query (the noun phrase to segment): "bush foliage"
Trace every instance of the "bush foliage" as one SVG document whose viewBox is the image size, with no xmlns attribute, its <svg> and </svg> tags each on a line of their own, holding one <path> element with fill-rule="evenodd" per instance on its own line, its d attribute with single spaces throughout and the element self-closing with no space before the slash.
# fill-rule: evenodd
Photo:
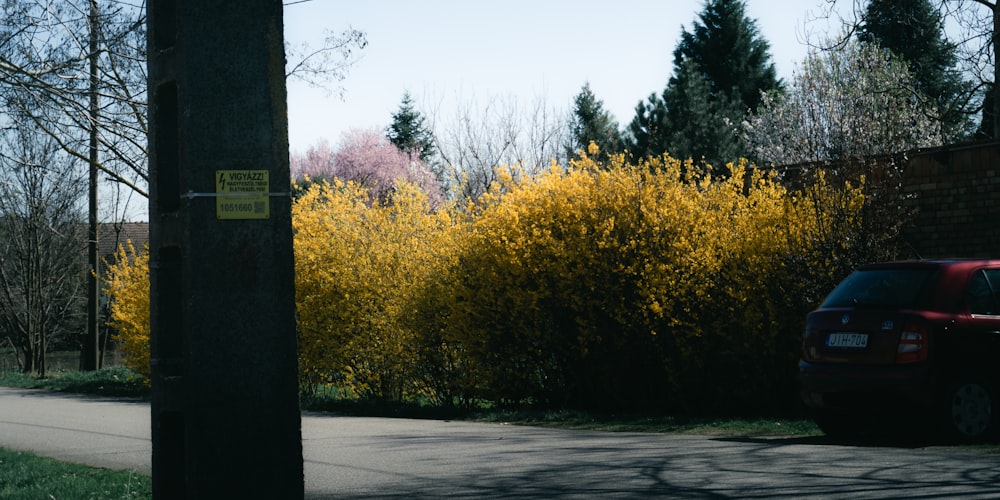
<svg viewBox="0 0 1000 500">
<path fill-rule="evenodd" d="M 419 388 L 414 384 L 420 360 L 415 349 L 420 334 L 404 321 L 410 313 L 406 308 L 409 298 L 417 295 L 430 274 L 440 273 L 453 253 L 449 244 L 452 222 L 448 211 L 431 212 L 426 195 L 412 184 L 402 184 L 386 203 L 371 199 L 365 189 L 354 182 L 313 183 L 297 201 L 293 209 L 296 257 L 296 299 L 299 321 L 300 372 L 303 384 L 332 383 L 349 387 L 360 397 L 398 401 L 413 395 Z"/>
<path fill-rule="evenodd" d="M 150 350 L 149 343 L 150 321 L 150 298 L 149 291 L 148 248 L 138 253 L 131 243 L 118 247 L 112 262 L 106 262 L 107 270 L 104 279 L 105 293 L 110 299 L 108 304 L 110 325 L 116 330 L 119 340 L 119 348 L 126 366 L 133 371 L 148 378 L 150 374 Z"/>
<path fill-rule="evenodd" d="M 857 241 L 858 215 L 865 199 L 859 186 L 830 186 L 820 174 L 809 187 L 791 193 L 773 176 L 737 163 L 716 176 L 711 168 L 665 156 L 633 163 L 618 155 L 600 163 L 595 147 L 566 167 L 554 164 L 544 173 L 528 176 L 511 167 L 500 171 L 490 190 L 475 202 L 433 210 L 420 189 L 402 184 L 387 201 L 373 200 L 360 185 L 338 181 L 312 183 L 296 201 L 294 211 L 300 376 L 304 388 L 330 384 L 362 398 L 396 401 L 427 400 L 446 405 L 476 401 L 597 409 L 687 412 L 768 411 L 795 401 L 795 369 L 804 314 L 855 264 L 850 242 Z M 112 273 L 110 292 L 121 306 L 112 319 L 126 339 L 133 335 L 138 347 L 149 324 L 134 316 L 149 313 L 137 305 L 146 261 L 138 259 Z M 133 370 L 148 373 L 148 351 L 127 357 Z"/>
</svg>

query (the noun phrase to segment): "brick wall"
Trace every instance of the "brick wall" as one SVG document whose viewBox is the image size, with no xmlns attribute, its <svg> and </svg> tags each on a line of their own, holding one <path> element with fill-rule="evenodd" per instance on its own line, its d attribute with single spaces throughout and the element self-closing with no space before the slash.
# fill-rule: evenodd
<svg viewBox="0 0 1000 500">
<path fill-rule="evenodd" d="M 922 258 L 949 257 L 985 257 L 1000 258 L 1000 143 L 992 143 L 950 146 L 912 153 L 904 165 L 902 180 L 904 193 L 911 195 L 906 202 L 916 211 L 913 223 L 903 231 L 903 239 Z"/>
</svg>

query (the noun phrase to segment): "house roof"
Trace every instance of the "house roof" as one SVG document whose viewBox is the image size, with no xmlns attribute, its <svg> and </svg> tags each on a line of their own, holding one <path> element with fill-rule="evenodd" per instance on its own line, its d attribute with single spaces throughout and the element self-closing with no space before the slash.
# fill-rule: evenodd
<svg viewBox="0 0 1000 500">
<path fill-rule="evenodd" d="M 137 251 L 142 251 L 148 243 L 149 237 L 149 226 L 148 222 L 128 222 L 124 223 L 103 223 L 98 226 L 98 252 L 101 258 L 108 258 L 114 255 L 120 245 L 128 246 L 129 241 Z"/>
</svg>

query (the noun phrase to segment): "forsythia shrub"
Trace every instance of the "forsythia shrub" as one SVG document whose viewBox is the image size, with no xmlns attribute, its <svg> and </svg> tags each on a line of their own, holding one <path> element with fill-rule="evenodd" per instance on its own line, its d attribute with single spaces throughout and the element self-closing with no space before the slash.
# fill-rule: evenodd
<svg viewBox="0 0 1000 500">
<path fill-rule="evenodd" d="M 357 183 L 332 182 L 313 183 L 295 203 L 293 213 L 301 381 L 307 386 L 323 383 L 336 383 L 362 397 L 398 401 L 422 391 L 418 382 L 419 334 L 405 321 L 412 312 L 405 307 L 413 295 L 421 290 L 429 273 L 434 273 L 451 254 L 447 241 L 451 220 L 448 211 L 431 212 L 425 195 L 412 184 L 402 184 L 386 203 L 374 200 Z"/>
<path fill-rule="evenodd" d="M 792 256 L 809 253 L 811 246 L 826 241 L 817 227 L 837 205 L 822 197 L 838 192 L 819 185 L 811 197 L 791 195 L 771 176 L 747 173 L 744 165 L 731 165 L 724 179 L 712 179 L 709 170 L 665 156 L 630 165 L 619 155 L 603 166 L 585 155 L 566 169 L 558 166 L 530 179 L 507 169 L 474 209 L 466 244 L 452 275 L 453 306 L 443 328 L 446 343 L 465 356 L 467 392 L 477 392 L 492 400 L 537 402 L 582 407 L 697 409 L 720 411 L 792 399 L 801 320 L 812 304 L 795 303 L 794 274 L 802 269 L 787 264 Z M 860 201 L 860 191 L 847 189 L 845 199 Z M 838 214 L 849 217 L 860 205 L 852 205 Z"/>
<path fill-rule="evenodd" d="M 830 273 L 830 263 L 818 259 L 834 245 L 843 245 L 852 239 L 838 240 L 845 234 L 822 229 L 823 222 L 835 216 L 843 226 L 856 229 L 863 199 L 860 189 L 830 187 L 821 177 L 804 193 L 790 193 L 772 177 L 755 171 L 749 176 L 742 165 L 730 166 L 731 175 L 724 184 L 728 188 L 716 192 L 731 209 L 711 232 L 719 263 L 717 275 L 706 277 L 711 283 L 711 299 L 701 304 L 705 335 L 700 338 L 702 354 L 699 358 L 698 376 L 689 376 L 684 383 L 688 398 L 703 410 L 771 409 L 778 405 L 797 401 L 796 364 L 805 314 L 815 306 L 837 281 L 826 279 L 817 287 L 816 272 Z"/>
<path fill-rule="evenodd" d="M 449 339 L 468 355 L 473 381 L 490 399 L 576 405 L 606 404 L 619 407 L 647 394 L 661 394 L 671 369 L 663 363 L 663 343 L 650 319 L 670 316 L 670 329 L 681 333 L 675 339 L 681 345 L 685 335 L 693 334 L 697 320 L 685 302 L 704 295 L 703 282 L 695 277 L 708 273 L 713 261 L 694 245 L 699 221 L 707 216 L 684 191 L 696 192 L 702 184 L 680 182 L 681 164 L 629 166 L 620 155 L 608 169 L 585 157 L 566 170 L 554 163 L 548 171 L 532 178 L 519 178 L 512 170 L 501 172 L 500 181 L 484 196 L 474 214 L 466 249 L 455 272 L 454 292 L 459 298 L 450 314 Z M 672 288 L 669 294 L 658 293 L 658 287 Z"/>
<path fill-rule="evenodd" d="M 114 262 L 109 263 L 104 283 L 105 293 L 109 298 L 109 324 L 119 333 L 121 342 L 119 347 L 125 364 L 130 370 L 149 377 L 150 373 L 150 304 L 149 287 L 148 250 L 137 252 L 130 241 L 127 246 L 120 246 L 116 252 Z"/>
</svg>

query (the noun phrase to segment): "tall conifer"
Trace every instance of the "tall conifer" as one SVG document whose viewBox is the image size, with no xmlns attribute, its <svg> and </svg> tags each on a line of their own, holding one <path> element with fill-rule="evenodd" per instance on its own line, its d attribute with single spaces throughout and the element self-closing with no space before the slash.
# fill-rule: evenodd
<svg viewBox="0 0 1000 500">
<path fill-rule="evenodd" d="M 747 17 L 744 0 L 709 0 L 690 30 L 683 29 L 680 41 L 674 52 L 674 73 L 662 95 L 637 108 L 637 115 L 630 126 L 633 153 L 660 155 L 659 147 L 666 145 L 666 150 L 676 157 L 689 157 L 715 164 L 735 160 L 738 153 L 736 128 L 748 111 L 755 110 L 760 103 L 760 92 L 778 89 L 781 85 L 769 53 L 769 44 L 760 34 L 755 21 Z M 643 149 L 644 144 L 655 149 Z"/>
<path fill-rule="evenodd" d="M 599 100 L 592 91 L 588 82 L 584 84 L 579 94 L 574 98 L 573 115 L 570 122 L 571 134 L 570 157 L 579 150 L 586 151 L 590 142 L 594 142 L 603 153 L 619 153 L 623 147 L 621 135 L 614 117 L 604 108 L 603 101 Z"/>
<path fill-rule="evenodd" d="M 434 154 L 433 138 L 432 134 L 426 127 L 425 118 L 416 108 L 413 100 L 409 92 L 405 92 L 397 112 L 392 115 L 393 121 L 387 130 L 387 138 L 402 151 L 408 154 L 416 154 L 421 161 L 428 162 Z"/>
</svg>

